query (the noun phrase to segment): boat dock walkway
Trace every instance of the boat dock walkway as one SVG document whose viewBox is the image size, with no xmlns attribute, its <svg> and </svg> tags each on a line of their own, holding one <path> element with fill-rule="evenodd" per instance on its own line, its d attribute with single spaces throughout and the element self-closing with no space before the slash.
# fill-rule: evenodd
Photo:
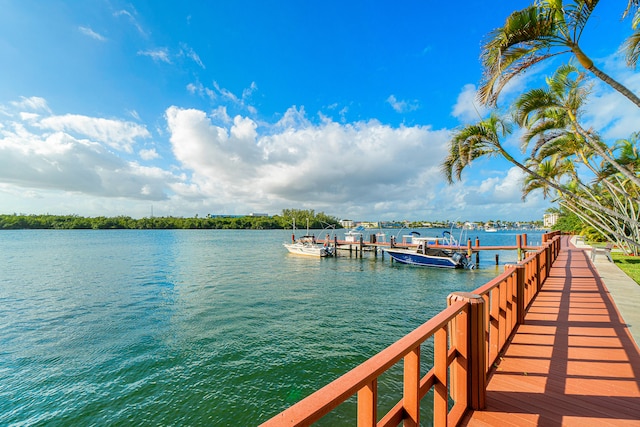
<svg viewBox="0 0 640 427">
<path fill-rule="evenodd" d="M 458 245 L 445 244 L 441 238 L 427 245 L 433 248 L 450 249 L 458 251 L 465 251 L 473 253 L 484 251 L 519 250 L 525 252 L 533 252 L 541 248 L 538 246 L 528 246 L 526 234 L 516 235 L 516 240 L 514 245 L 503 245 L 495 246 L 481 245 L 479 239 L 469 240 Z M 327 239 L 317 238 L 316 242 L 322 244 L 334 246 L 339 250 L 353 252 L 361 255 L 365 252 L 376 252 L 376 249 L 383 248 L 415 248 L 419 245 L 417 243 L 402 241 L 392 243 L 387 241 L 379 242 L 354 241 L 340 240 L 336 238 L 332 239 Z"/>
<path fill-rule="evenodd" d="M 486 397 L 486 409 L 471 412 L 461 424 L 468 426 L 640 426 L 640 286 L 623 273 L 603 255 L 597 255 L 593 263 L 590 258 L 591 248 L 565 236 L 559 256 L 551 268 L 550 274 L 517 330 L 489 378 Z"/>
</svg>

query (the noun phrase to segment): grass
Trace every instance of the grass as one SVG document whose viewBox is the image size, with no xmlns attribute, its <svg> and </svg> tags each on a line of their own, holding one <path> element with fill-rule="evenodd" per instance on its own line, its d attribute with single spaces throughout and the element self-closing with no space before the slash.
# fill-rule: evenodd
<svg viewBox="0 0 640 427">
<path fill-rule="evenodd" d="M 640 257 L 636 256 L 626 256 L 619 253 L 612 253 L 612 257 L 616 265 L 638 284 L 640 284 Z"/>
</svg>

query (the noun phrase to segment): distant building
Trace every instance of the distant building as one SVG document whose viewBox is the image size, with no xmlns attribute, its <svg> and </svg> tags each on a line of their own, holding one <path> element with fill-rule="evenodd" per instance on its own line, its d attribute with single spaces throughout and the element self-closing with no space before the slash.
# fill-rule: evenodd
<svg viewBox="0 0 640 427">
<path fill-rule="evenodd" d="M 270 216 L 266 213 L 250 213 L 249 216 L 254 217 L 267 217 Z"/>
<path fill-rule="evenodd" d="M 354 226 L 354 222 L 353 220 L 345 219 L 343 220 L 341 220 L 340 223 L 343 228 L 353 228 Z"/>
<path fill-rule="evenodd" d="M 359 224 L 366 228 L 378 228 L 379 226 L 379 222 L 362 222 Z"/>
<path fill-rule="evenodd" d="M 546 213 L 548 214 L 544 214 L 543 221 L 544 227 L 546 228 L 550 228 L 554 226 L 557 222 L 559 218 L 559 214 L 557 213 Z"/>
</svg>

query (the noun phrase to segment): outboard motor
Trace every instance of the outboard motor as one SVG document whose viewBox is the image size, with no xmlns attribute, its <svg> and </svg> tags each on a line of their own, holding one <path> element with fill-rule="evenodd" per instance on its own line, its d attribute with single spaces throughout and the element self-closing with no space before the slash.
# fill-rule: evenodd
<svg viewBox="0 0 640 427">
<path fill-rule="evenodd" d="M 457 252 L 452 255 L 452 259 L 457 263 L 461 265 L 463 268 L 468 269 L 473 269 L 475 268 L 475 264 L 464 254 Z"/>
</svg>

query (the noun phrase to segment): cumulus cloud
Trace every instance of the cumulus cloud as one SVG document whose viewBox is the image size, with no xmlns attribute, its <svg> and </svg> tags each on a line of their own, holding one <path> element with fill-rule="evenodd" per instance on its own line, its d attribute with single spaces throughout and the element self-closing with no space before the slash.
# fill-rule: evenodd
<svg viewBox="0 0 640 427">
<path fill-rule="evenodd" d="M 426 208 L 433 182 L 440 182 L 438 163 L 444 154 L 448 134 L 444 131 L 434 131 L 427 127 L 404 127 L 394 128 L 375 121 L 361 122 L 344 125 L 327 120 L 318 125 L 310 122 L 302 109 L 290 108 L 280 121 L 258 135 L 256 122 L 246 117 L 236 116 L 228 127 L 215 125 L 214 119 L 203 111 L 170 107 L 166 113 L 173 153 L 183 168 L 189 170 L 200 197 L 226 198 L 265 210 L 279 210 L 288 206 L 299 206 L 312 203 L 316 206 L 340 206 L 341 210 L 375 209 L 382 200 L 394 200 L 400 205 L 412 201 Z"/>
<path fill-rule="evenodd" d="M 157 214 L 189 216 L 195 213 L 218 213 L 279 212 L 285 208 L 307 208 L 333 215 L 374 220 L 393 219 L 456 219 L 462 215 L 467 219 L 512 218 L 515 211 L 522 219 L 517 170 L 506 174 L 495 173 L 479 181 L 467 181 L 448 188 L 439 169 L 450 137 L 448 130 L 435 130 L 428 126 L 391 126 L 374 120 L 346 123 L 333 122 L 330 118 L 310 119 L 303 107 L 291 107 L 274 123 L 259 122 L 243 114 L 230 115 L 224 105 L 210 111 L 172 106 L 165 110 L 166 130 L 170 153 L 159 156 L 157 142 L 140 149 L 137 145 L 151 136 L 146 127 L 125 120 L 107 119 L 70 114 L 56 115 L 50 112 L 44 99 L 24 98 L 2 109 L 6 116 L 0 116 L 0 209 L 12 211 L 20 192 L 24 193 L 20 206 L 28 206 L 37 199 L 45 206 L 60 206 L 58 199 L 96 210 L 92 213 L 101 215 L 118 208 L 143 216 L 148 214 L 151 201 Z M 144 166 L 131 158 L 134 150 L 142 161 L 154 161 L 155 167 Z M 82 215 L 86 210 L 73 209 Z"/>
<path fill-rule="evenodd" d="M 68 132 L 86 136 L 104 143 L 113 148 L 130 153 L 134 150 L 132 147 L 137 138 L 147 138 L 151 135 L 145 127 L 132 122 L 84 116 L 82 115 L 67 114 L 62 116 L 50 116 L 42 119 L 35 125 L 43 129 Z"/>
<path fill-rule="evenodd" d="M 26 110 L 34 112 L 37 111 L 50 113 L 50 110 L 45 99 L 40 97 L 32 96 L 34 97 L 21 97 L 21 101 L 14 101 L 9 104 L 14 107 L 14 109 L 19 111 Z"/>
<path fill-rule="evenodd" d="M 166 180 L 171 178 L 167 173 L 159 169 L 143 167 L 135 163 L 125 161 L 111 154 L 98 143 L 76 139 L 62 132 L 56 132 L 45 136 L 33 134 L 18 127 L 12 132 L 3 131 L 0 143 L 0 181 L 26 187 L 46 189 L 54 189 L 105 197 L 126 197 L 159 200 L 165 199 Z"/>
<path fill-rule="evenodd" d="M 139 152 L 139 156 L 144 160 L 152 160 L 157 159 L 161 157 L 157 152 L 156 150 L 152 148 L 153 149 L 141 149 Z"/>
<path fill-rule="evenodd" d="M 135 162 L 126 160 L 108 148 L 115 147 L 129 151 L 137 139 L 149 136 L 145 128 L 128 122 L 72 115 L 42 117 L 33 115 L 28 117 L 16 114 L 11 118 L 3 121 L 0 130 L 0 182 L 10 194 L 7 185 L 30 189 L 34 194 L 40 191 L 58 191 L 76 193 L 99 197 L 120 197 L 145 200 L 165 200 L 172 184 L 180 180 L 177 176 L 162 169 L 142 166 Z M 29 106 L 45 110 L 46 103 L 41 100 L 24 100 L 12 105 L 22 107 Z"/>
</svg>

